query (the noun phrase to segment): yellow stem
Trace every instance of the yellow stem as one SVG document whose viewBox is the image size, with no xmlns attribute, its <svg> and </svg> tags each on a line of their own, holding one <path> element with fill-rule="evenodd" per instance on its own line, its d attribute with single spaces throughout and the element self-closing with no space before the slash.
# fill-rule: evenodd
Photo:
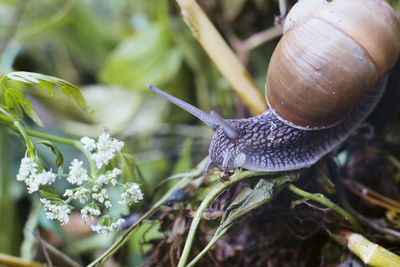
<svg viewBox="0 0 400 267">
<path fill-rule="evenodd" d="M 47 265 L 32 261 L 27 261 L 23 259 L 13 256 L 1 253 L 0 254 L 0 265 L 3 264 L 7 266 L 11 266 L 28 267 L 44 267 Z"/>
<path fill-rule="evenodd" d="M 250 75 L 240 62 L 238 58 L 221 36 L 205 14 L 195 0 L 176 0 L 181 8 L 181 11 L 186 23 L 189 27 L 195 37 L 209 56 L 214 62 L 222 74 L 228 81 L 233 88 L 254 115 L 263 113 L 267 108 L 264 97 L 260 92 Z"/>
<path fill-rule="evenodd" d="M 363 262 L 369 266 L 379 267 L 394 266 L 400 266 L 400 256 L 382 247 L 377 244 L 370 241 L 363 236 L 359 234 L 345 231 L 342 231 L 341 234 L 344 238 L 346 242 L 348 248 L 359 257 Z"/>
</svg>

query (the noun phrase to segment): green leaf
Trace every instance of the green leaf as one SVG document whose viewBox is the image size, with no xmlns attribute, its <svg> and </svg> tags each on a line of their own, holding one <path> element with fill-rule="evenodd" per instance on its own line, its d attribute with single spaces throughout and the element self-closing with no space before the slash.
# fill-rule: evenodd
<svg viewBox="0 0 400 267">
<path fill-rule="evenodd" d="M 124 184 L 128 182 L 129 181 L 133 181 L 135 178 L 136 177 L 135 170 L 137 166 L 137 164 L 136 160 L 132 155 L 125 153 L 121 153 L 123 152 L 119 153 L 120 157 L 121 157 L 122 169 L 121 179 Z"/>
<path fill-rule="evenodd" d="M 46 185 L 46 186 L 41 187 L 41 189 L 39 191 L 40 195 L 44 198 L 49 199 L 47 200 L 59 201 L 60 199 L 60 198 L 56 192 L 50 187 Z"/>
<path fill-rule="evenodd" d="M 80 88 L 64 80 L 58 78 L 37 73 L 29 72 L 11 72 L 5 76 L 2 80 L 10 80 L 19 81 L 24 83 L 37 85 L 41 88 L 45 89 L 52 96 L 54 96 L 53 86 L 60 88 L 64 94 L 68 96 L 73 98 L 80 107 L 86 111 L 91 111 L 90 107 L 87 104 L 85 100 L 82 95 Z"/>
<path fill-rule="evenodd" d="M 56 146 L 52 143 L 48 141 L 38 141 L 40 142 L 35 142 L 35 146 L 37 144 L 42 144 L 50 148 L 53 153 L 56 157 L 56 165 L 58 168 L 58 172 L 59 174 L 63 174 L 64 170 L 64 158 L 62 154 Z"/>
<path fill-rule="evenodd" d="M 8 88 L 4 86 L 3 88 L 4 90 L 4 101 L 10 112 L 16 115 L 20 118 L 22 118 L 23 114 L 22 110 L 37 124 L 40 126 L 43 126 L 43 124 L 38 116 L 34 111 L 31 106 L 31 103 L 28 99 L 24 98 L 23 94 L 21 92 L 14 90 Z"/>
<path fill-rule="evenodd" d="M 3 114 L 0 114 L 0 123 L 4 124 L 3 123 L 5 124 L 3 125 L 10 125 L 8 124 L 12 123 L 12 119 L 11 121 L 10 118 Z M 4 107 L 3 108 L 4 110 Z"/>
<path fill-rule="evenodd" d="M 144 177 L 138 165 L 135 157 L 129 154 L 121 152 L 118 153 L 120 160 L 121 158 L 122 170 L 121 179 L 122 183 L 133 182 L 137 183 L 141 185 L 141 188 L 144 194 L 145 200 L 147 199 L 151 196 L 152 192 L 149 192 L 149 188 L 148 183 Z"/>
<path fill-rule="evenodd" d="M 155 23 L 144 30 L 122 42 L 111 55 L 101 73 L 101 80 L 107 83 L 116 83 L 120 85 L 144 90 L 149 83 L 158 84 L 164 84 L 172 80 L 177 74 L 181 66 L 183 57 L 182 52 L 174 45 L 172 37 L 173 32 L 164 24 Z"/>
<path fill-rule="evenodd" d="M 30 103 L 31 103 L 29 100 L 24 98 L 22 102 L 20 103 L 25 113 L 38 125 L 43 127 L 43 124 L 41 120 L 34 110 L 33 109 Z"/>
<path fill-rule="evenodd" d="M 24 100 L 23 94 L 17 91 L 7 89 L 4 93 L 4 98 L 5 104 L 9 112 L 10 112 L 18 116 L 18 117 L 22 117 L 22 111 L 21 104 L 23 104 Z"/>
<path fill-rule="evenodd" d="M 281 178 L 278 178 L 273 180 L 261 179 L 253 189 L 246 187 L 239 193 L 235 199 L 227 209 L 224 214 L 221 222 L 220 226 L 217 231 L 218 232 L 229 226 L 236 220 L 242 216 L 248 213 L 273 199 L 284 187 L 286 180 Z"/>
</svg>

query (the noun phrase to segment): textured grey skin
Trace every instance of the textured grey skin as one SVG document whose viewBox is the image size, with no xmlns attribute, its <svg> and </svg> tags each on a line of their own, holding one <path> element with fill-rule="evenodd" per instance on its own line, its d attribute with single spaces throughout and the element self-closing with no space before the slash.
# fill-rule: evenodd
<svg viewBox="0 0 400 267">
<path fill-rule="evenodd" d="M 236 139 L 229 139 L 221 127 L 216 128 L 209 150 L 210 160 L 222 170 L 231 170 L 240 167 L 255 171 L 281 171 L 298 169 L 312 165 L 338 145 L 344 141 L 352 132 L 372 111 L 380 100 L 386 86 L 387 78 L 384 78 L 357 102 L 344 120 L 333 128 L 321 130 L 303 130 L 292 127 L 281 122 L 271 111 L 267 111 L 261 115 L 252 118 L 233 120 L 226 120 L 238 131 Z"/>
</svg>

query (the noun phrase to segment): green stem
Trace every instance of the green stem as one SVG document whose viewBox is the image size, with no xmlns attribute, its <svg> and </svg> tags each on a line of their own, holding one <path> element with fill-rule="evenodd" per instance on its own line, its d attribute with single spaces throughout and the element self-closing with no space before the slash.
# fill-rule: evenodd
<svg viewBox="0 0 400 267">
<path fill-rule="evenodd" d="M 149 210 L 137 221 L 115 242 L 99 257 L 94 261 L 90 263 L 87 267 L 92 267 L 103 263 L 111 256 L 121 247 L 125 244 L 134 233 L 136 228 L 145 220 L 150 218 L 155 212 L 159 210 L 166 200 L 177 190 L 184 187 L 186 185 L 194 178 L 199 176 L 207 160 L 203 160 L 196 168 L 185 177 L 181 179 L 163 195 L 161 199 L 160 199 L 154 204 L 150 210 Z"/>
<path fill-rule="evenodd" d="M 12 124 L 17 131 L 21 134 L 24 139 L 25 140 L 29 155 L 29 156 L 33 157 L 34 155 L 34 146 L 31 139 L 28 136 L 24 128 L 21 124 L 19 120 L 17 119 L 11 114 L 6 110 L 4 108 L 0 107 L 0 112 L 2 112 L 12 123 Z M 4 77 L 0 80 L 0 84 L 3 88 L 5 86 L 1 83 Z M 7 90 L 7 88 L 4 89 Z"/>
<path fill-rule="evenodd" d="M 9 166 L 9 161 L 7 156 L 10 151 L 9 137 L 6 132 L 4 128 L 0 128 L 0 196 L 0 219 L 0 241 L 0 251 L 7 253 L 13 254 L 17 251 L 15 245 L 17 239 L 16 234 L 16 229 L 18 225 L 15 220 L 15 204 L 11 196 L 10 191 L 11 184 Z"/>
<path fill-rule="evenodd" d="M 317 202 L 336 211 L 337 212 L 352 224 L 355 229 L 360 232 L 364 232 L 361 226 L 354 217 L 342 208 L 336 204 L 332 202 L 322 194 L 316 193 L 315 194 L 304 191 L 292 184 L 288 184 L 288 189 L 290 190 L 294 193 L 307 199 L 309 199 Z"/>
<path fill-rule="evenodd" d="M 44 139 L 62 144 L 68 145 L 74 147 L 79 150 L 86 156 L 90 163 L 91 170 L 91 174 L 94 175 L 97 171 L 95 164 L 96 163 L 92 160 L 91 153 L 87 150 L 85 149 L 82 143 L 76 140 L 51 135 L 36 131 L 32 130 L 25 130 L 26 134 L 30 136 Z"/>
<path fill-rule="evenodd" d="M 34 145 L 32 141 L 27 134 L 26 131 L 19 121 L 15 120 L 13 123 L 14 125 L 18 130 L 21 134 L 23 138 L 26 143 L 27 148 L 28 150 L 29 156 L 33 157 L 34 155 Z"/>
<path fill-rule="evenodd" d="M 197 228 L 204 212 L 211 202 L 222 192 L 231 185 L 240 181 L 247 178 L 254 176 L 259 176 L 270 175 L 274 173 L 267 173 L 248 171 L 242 171 L 244 172 L 239 172 L 230 177 L 229 180 L 222 183 L 217 184 L 209 193 L 202 202 L 198 208 L 193 218 L 181 257 L 178 264 L 178 267 L 184 267 L 189 256 L 190 251 L 194 238 Z"/>
<path fill-rule="evenodd" d="M 202 251 L 187 265 L 187 267 L 191 267 L 195 265 L 201 258 L 204 254 L 210 250 L 212 246 L 216 243 L 216 241 L 220 238 L 228 231 L 231 226 L 227 226 L 229 227 L 226 227 L 220 231 L 219 230 L 219 229 L 216 231 L 212 239 Z"/>
</svg>

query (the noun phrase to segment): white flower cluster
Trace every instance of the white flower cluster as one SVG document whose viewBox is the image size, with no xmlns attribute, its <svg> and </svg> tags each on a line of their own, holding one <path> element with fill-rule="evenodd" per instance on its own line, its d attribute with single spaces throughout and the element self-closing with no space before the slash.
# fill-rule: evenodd
<svg viewBox="0 0 400 267">
<path fill-rule="evenodd" d="M 99 176 L 96 180 L 94 185 L 93 188 L 94 191 L 98 191 L 102 186 L 110 184 L 110 185 L 115 186 L 117 182 L 117 178 L 122 172 L 120 169 L 116 168 L 115 167 L 112 171 L 108 171 L 104 174 L 100 175 Z"/>
<path fill-rule="evenodd" d="M 86 168 L 83 167 L 83 161 L 79 161 L 76 159 L 74 159 L 71 163 L 71 164 L 69 168 L 69 176 L 67 177 L 67 181 L 72 184 L 74 184 L 81 185 L 83 182 L 88 180 L 89 179 Z"/>
<path fill-rule="evenodd" d="M 119 204 L 124 205 L 131 205 L 134 203 L 136 203 L 143 199 L 143 194 L 138 184 L 136 183 L 128 183 L 123 187 L 125 187 L 121 195 L 122 201 L 119 201 Z"/>
<path fill-rule="evenodd" d="M 116 186 L 118 177 L 123 172 L 119 169 L 115 168 L 104 173 L 101 169 L 123 148 L 124 144 L 123 142 L 111 137 L 108 133 L 103 133 L 96 141 L 88 137 L 84 137 L 80 140 L 84 147 L 91 153 L 92 159 L 96 165 L 98 171 L 89 174 L 82 161 L 75 159 L 71 162 L 66 180 L 72 185 L 76 185 L 75 188 L 66 189 L 63 195 L 67 199 L 63 200 L 54 193 L 54 196 L 49 192 L 50 198 L 45 193 L 40 200 L 44 207 L 48 219 L 57 220 L 63 225 L 68 223 L 72 207 L 68 204 L 73 200 L 77 200 L 85 206 L 81 210 L 82 219 L 86 222 L 98 218 L 98 224 L 91 224 L 91 229 L 98 233 L 108 233 L 120 229 L 125 220 L 121 218 L 114 218 L 110 217 L 109 209 L 102 215 L 102 209 L 108 209 L 112 206 L 107 186 Z M 22 160 L 16 180 L 25 182 L 25 183 L 30 194 L 39 190 L 40 186 L 52 184 L 56 180 L 56 175 L 50 171 L 42 170 L 43 168 L 40 163 L 31 158 L 25 156 Z M 126 183 L 123 187 L 120 204 L 125 205 L 130 205 L 143 199 L 143 194 L 138 184 L 134 183 Z"/>
<path fill-rule="evenodd" d="M 115 231 L 120 230 L 122 225 L 125 221 L 124 219 L 120 218 L 110 223 L 104 223 L 102 224 L 101 222 L 95 225 L 92 224 L 91 227 L 92 231 L 94 231 L 100 234 L 109 233 L 113 231 Z"/>
<path fill-rule="evenodd" d="M 71 210 L 68 205 L 66 205 L 60 202 L 55 202 L 54 204 L 49 200 L 44 198 L 40 198 L 40 200 L 44 206 L 47 212 L 46 213 L 47 218 L 54 220 L 55 219 L 59 221 L 63 226 L 63 224 L 67 224 L 69 221 L 69 215 L 71 212 Z"/>
<path fill-rule="evenodd" d="M 78 199 L 82 204 L 88 201 L 91 195 L 91 191 L 88 189 L 83 187 L 79 187 L 73 190 L 69 189 L 68 188 L 65 192 L 63 196 L 70 197 L 72 197 L 72 199 Z"/>
<path fill-rule="evenodd" d="M 21 160 L 21 164 L 16 178 L 18 181 L 22 181 L 26 183 L 29 195 L 39 190 L 40 185 L 44 185 L 53 183 L 56 179 L 56 175 L 50 171 L 43 170 L 42 172 L 38 173 L 38 168 L 37 170 L 38 164 L 34 160 L 26 156 Z"/>
<path fill-rule="evenodd" d="M 101 169 L 105 165 L 113 158 L 115 153 L 123 148 L 124 142 L 118 140 L 114 138 L 111 138 L 109 134 L 104 133 L 99 136 L 97 143 L 92 139 L 88 137 L 84 137 L 80 140 L 84 147 L 86 149 L 92 152 L 92 158 L 96 163 L 96 168 Z"/>
<path fill-rule="evenodd" d="M 104 187 L 100 192 L 96 193 L 93 193 L 92 196 L 93 199 L 96 200 L 101 203 L 105 203 L 103 204 L 108 208 L 112 206 L 110 201 L 109 200 L 109 196 L 107 191 Z"/>
<path fill-rule="evenodd" d="M 85 224 L 89 219 L 94 220 L 94 218 L 100 216 L 101 214 L 100 208 L 95 204 L 93 203 L 88 205 L 86 205 L 81 211 L 83 221 L 84 219 Z"/>
</svg>

